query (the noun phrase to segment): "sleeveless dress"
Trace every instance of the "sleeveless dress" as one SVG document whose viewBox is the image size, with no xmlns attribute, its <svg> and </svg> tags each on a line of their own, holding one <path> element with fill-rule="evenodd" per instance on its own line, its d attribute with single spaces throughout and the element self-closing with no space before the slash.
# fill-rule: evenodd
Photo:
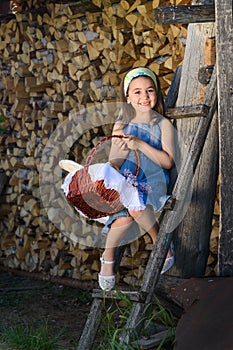
<svg viewBox="0 0 233 350">
<path fill-rule="evenodd" d="M 167 193 L 167 189 L 170 179 L 168 170 L 162 168 L 151 160 L 142 152 L 138 151 L 140 159 L 140 170 L 137 179 L 138 183 L 147 183 L 151 187 L 152 191 L 148 193 L 142 193 L 144 204 L 152 206 L 155 212 L 159 212 L 163 207 L 170 196 Z M 164 117 L 160 116 L 152 119 L 152 121 L 148 123 L 135 123 L 131 122 L 124 127 L 123 130 L 124 134 L 129 134 L 139 138 L 158 150 L 162 150 L 161 137 L 161 124 Z M 135 168 L 135 156 L 133 151 L 130 151 L 126 159 L 121 166 L 119 171 L 123 172 L 128 170 L 134 174 Z M 121 217 L 127 217 L 129 214 L 127 209 L 124 209 L 110 216 L 105 224 L 103 231 L 104 234 L 107 234 L 113 221 Z"/>
</svg>

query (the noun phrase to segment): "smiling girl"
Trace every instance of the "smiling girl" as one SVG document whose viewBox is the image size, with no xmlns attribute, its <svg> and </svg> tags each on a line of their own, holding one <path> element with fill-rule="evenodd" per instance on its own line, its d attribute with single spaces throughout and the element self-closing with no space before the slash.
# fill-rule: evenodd
<svg viewBox="0 0 233 350">
<path fill-rule="evenodd" d="M 135 165 L 135 158 L 134 151 L 137 150 L 140 158 L 140 170 L 135 181 L 139 184 L 146 184 L 148 191 L 143 191 L 139 194 L 143 199 L 144 205 L 144 209 L 140 210 L 132 210 L 124 209 L 117 213 L 110 216 L 105 226 L 105 231 L 107 234 L 105 249 L 101 258 L 101 269 L 99 275 L 99 285 L 104 290 L 114 289 L 116 277 L 114 273 L 114 259 L 115 249 L 121 242 L 124 236 L 135 221 L 141 229 L 149 234 L 154 244 L 158 234 L 158 225 L 155 218 L 155 213 L 160 212 L 169 197 L 167 194 L 167 188 L 169 181 L 169 171 L 174 163 L 174 142 L 173 127 L 170 121 L 164 117 L 164 104 L 159 81 L 156 75 L 148 68 L 139 67 L 131 70 L 125 76 L 121 84 L 122 113 L 114 125 L 113 132 L 114 135 L 124 135 L 124 138 L 113 138 L 109 157 L 109 161 L 123 173 L 130 175 L 134 173 Z M 174 263 L 173 249 L 170 248 L 161 273 L 164 273 L 170 269 Z"/>
</svg>

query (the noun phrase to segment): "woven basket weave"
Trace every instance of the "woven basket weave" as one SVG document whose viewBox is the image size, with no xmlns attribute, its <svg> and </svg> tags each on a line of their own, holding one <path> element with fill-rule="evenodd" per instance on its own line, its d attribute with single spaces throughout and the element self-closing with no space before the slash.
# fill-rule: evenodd
<svg viewBox="0 0 233 350">
<path fill-rule="evenodd" d="M 105 137 L 97 143 L 95 147 L 91 150 L 90 154 L 87 159 L 84 167 L 76 172 L 73 176 L 71 181 L 69 185 L 69 191 L 67 195 L 67 199 L 69 203 L 80 211 L 86 216 L 90 219 L 98 219 L 110 215 L 119 211 L 124 207 L 120 200 L 120 196 L 118 192 L 114 189 L 107 189 L 104 184 L 104 180 L 92 181 L 88 171 L 89 166 L 92 164 L 93 158 L 96 152 L 104 142 L 114 137 L 121 138 L 126 137 L 122 135 L 111 135 Z M 135 176 L 137 176 L 139 172 L 140 165 L 139 164 L 139 156 L 137 151 L 134 151 L 136 159 L 136 163 Z"/>
</svg>

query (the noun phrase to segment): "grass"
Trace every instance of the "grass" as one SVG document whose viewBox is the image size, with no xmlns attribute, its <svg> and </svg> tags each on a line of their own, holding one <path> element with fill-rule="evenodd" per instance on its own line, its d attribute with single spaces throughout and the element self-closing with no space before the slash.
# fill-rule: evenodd
<svg viewBox="0 0 233 350">
<path fill-rule="evenodd" d="M 62 330 L 55 336 L 50 335 L 47 322 L 43 322 L 42 324 L 37 326 L 33 325 L 27 325 L 17 324 L 10 327 L 3 327 L 0 331 L 0 339 L 1 343 L 5 346 L 5 349 L 30 350 L 59 350 L 58 346 L 56 345 L 58 340 L 62 333 Z"/>
<path fill-rule="evenodd" d="M 96 350 L 100 348 L 103 350 L 139 350 L 140 348 L 138 334 L 133 334 L 134 338 L 132 344 L 120 343 L 120 336 L 122 332 L 127 331 L 126 324 L 128 318 L 132 307 L 132 302 L 124 295 L 119 290 L 118 292 L 120 300 L 112 300 L 109 306 L 106 303 L 105 314 L 102 320 L 100 332 L 100 344 L 94 348 Z M 141 332 L 141 336 L 146 338 L 153 334 L 159 332 L 158 326 L 159 326 L 168 331 L 156 348 L 156 350 L 161 350 L 166 345 L 166 349 L 172 349 L 175 336 L 176 325 L 175 320 L 171 312 L 163 307 L 156 296 L 150 304 L 148 304 L 141 316 L 139 322 L 143 321 L 143 326 Z M 172 335 L 173 341 L 170 340 L 170 335 Z M 167 340 L 169 335 L 169 341 Z"/>
<path fill-rule="evenodd" d="M 171 339 L 168 342 L 168 336 L 173 335 L 173 340 L 175 337 L 175 321 L 173 316 L 169 310 L 166 310 L 156 297 L 151 303 L 147 305 L 141 315 L 141 320 L 143 320 L 143 326 L 140 335 L 140 339 L 138 333 L 132 334 L 132 342 L 129 344 L 122 344 L 120 340 L 122 332 L 127 331 L 126 324 L 132 308 L 133 304 L 123 293 L 117 291 L 119 299 L 104 299 L 104 304 L 103 317 L 96 341 L 97 346 L 93 345 L 93 350 L 140 350 L 139 341 L 141 338 L 146 338 L 157 333 L 161 330 L 157 325 L 162 325 L 162 330 L 166 329 L 167 333 L 156 348 L 158 350 L 164 349 L 169 350 L 173 348 Z M 27 319 L 18 321 L 14 318 L 13 323 L 11 317 L 3 318 L 0 324 L 0 350 L 64 350 L 71 349 L 75 350 L 78 342 L 77 338 L 72 338 L 74 334 L 70 332 L 67 339 L 67 325 L 61 323 L 61 327 L 54 326 L 43 318 L 43 312 L 38 319 L 32 323 Z M 17 310 L 25 310 L 25 305 L 29 306 L 31 302 L 39 297 L 43 300 L 42 295 L 51 300 L 56 300 L 51 309 L 51 312 L 56 305 L 65 306 L 70 301 L 74 307 L 80 303 L 89 304 L 92 299 L 91 294 L 86 291 L 78 291 L 68 288 L 56 288 L 50 285 L 49 289 L 34 290 L 29 293 L 17 293 L 12 291 L 11 293 L 5 293 L 0 296 L 0 308 L 8 310 L 9 316 Z M 67 342 L 67 347 L 64 346 Z"/>
<path fill-rule="evenodd" d="M 77 326 L 77 334 L 75 328 L 69 324 L 69 311 L 72 305 L 78 314 L 80 304 L 81 310 L 87 310 L 83 306 L 87 305 L 93 300 L 90 292 L 62 286 L 47 283 L 36 288 L 30 289 L 31 281 L 29 285 L 29 289 L 27 289 L 27 281 L 25 284 L 25 291 L 20 281 L 19 287 L 17 283 L 13 289 L 6 292 L 0 293 L 0 312 L 1 316 L 0 327 L 0 350 L 75 350 L 78 342 L 79 328 Z M 86 316 L 80 315 L 81 319 Z M 77 322 L 78 318 L 73 321 Z"/>
</svg>

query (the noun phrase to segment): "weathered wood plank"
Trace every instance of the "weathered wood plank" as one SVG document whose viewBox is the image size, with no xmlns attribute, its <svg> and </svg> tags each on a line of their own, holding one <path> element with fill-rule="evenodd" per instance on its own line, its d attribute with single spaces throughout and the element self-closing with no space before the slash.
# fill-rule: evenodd
<svg viewBox="0 0 233 350">
<path fill-rule="evenodd" d="M 162 6 L 154 9 L 154 17 L 156 22 L 161 25 L 175 24 L 182 23 L 180 24 L 199 23 L 210 22 L 215 21 L 215 10 L 214 6 L 210 5 L 194 5 L 192 6 Z"/>
<path fill-rule="evenodd" d="M 205 274 L 206 264 L 209 254 L 209 238 L 212 227 L 212 218 L 215 199 L 217 178 L 218 174 L 218 141 L 217 116 L 215 116 L 204 145 L 200 161 L 197 167 L 190 190 L 192 193 L 191 201 L 185 216 L 182 222 L 178 227 L 175 234 L 176 258 L 176 262 L 175 266 L 171 272 L 175 275 L 186 278 Z M 201 103 L 201 104 L 207 104 L 203 101 L 207 87 L 202 85 L 198 80 L 198 75 L 199 69 L 204 65 L 205 39 L 215 36 L 215 28 L 214 23 L 207 23 L 203 24 L 189 24 L 186 48 L 179 92 L 177 102 L 177 106 L 188 106 Z M 199 122 L 198 118 L 176 119 L 177 126 L 179 147 L 182 160 L 189 150 L 188 146 L 192 141 L 192 137 L 196 132 Z M 196 147 L 201 147 L 197 143 Z"/>
<path fill-rule="evenodd" d="M 165 99 L 165 108 L 166 112 L 169 108 L 173 108 L 175 105 L 177 99 L 180 83 L 181 74 L 182 70 L 182 66 L 178 66 L 176 69 L 172 82 L 167 95 Z"/>
<path fill-rule="evenodd" d="M 166 339 L 166 341 L 172 340 L 172 339 L 174 336 L 173 332 L 170 330 L 165 330 L 163 331 L 162 331 L 157 334 L 151 336 L 147 339 L 140 339 L 139 341 L 140 349 L 143 350 L 154 349 L 154 347 L 159 345 L 163 340 L 164 339 Z M 135 347 L 138 343 L 139 342 L 135 342 Z M 134 346 L 134 343 L 133 344 Z"/>
<path fill-rule="evenodd" d="M 76 350 L 89 350 L 91 349 L 95 339 L 97 332 L 98 331 L 102 313 L 103 304 L 103 300 L 99 299 L 94 299 L 92 303 L 91 309 L 87 319 L 84 331 L 81 336 L 79 340 L 78 346 Z"/>
<path fill-rule="evenodd" d="M 141 303 L 145 302 L 146 297 L 146 293 L 137 291 L 122 291 L 118 292 L 117 290 L 105 291 L 103 291 L 99 289 L 94 289 L 92 295 L 93 298 L 97 298 L 104 299 L 102 298 L 109 299 L 121 299 L 123 295 L 129 299 L 130 300 L 135 302 L 139 302 Z"/>
<path fill-rule="evenodd" d="M 192 106 L 188 106 L 172 108 L 167 110 L 166 112 L 166 116 L 170 118 L 176 119 L 180 118 L 184 118 L 197 117 L 207 116 L 209 111 L 209 107 L 203 104 L 198 104 L 200 105 Z"/>
<path fill-rule="evenodd" d="M 233 142 L 233 131 L 232 127 L 233 111 L 233 70 L 232 66 L 233 48 L 233 6 L 231 1 L 220 0 L 216 2 L 216 34 L 217 56 L 218 95 L 219 126 L 220 158 L 220 231 L 219 254 L 219 262 L 218 267 L 220 276 L 233 276 L 233 218 L 232 214 L 233 204 L 233 192 L 232 188 L 233 178 L 233 160 L 232 156 Z"/>
</svg>

